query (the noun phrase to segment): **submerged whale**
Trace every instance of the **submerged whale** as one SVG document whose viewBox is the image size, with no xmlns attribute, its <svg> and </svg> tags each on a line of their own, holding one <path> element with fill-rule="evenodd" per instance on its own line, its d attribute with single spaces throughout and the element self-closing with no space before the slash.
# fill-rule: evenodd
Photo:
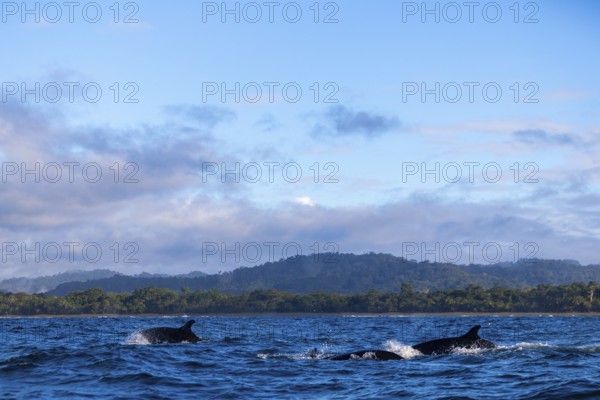
<svg viewBox="0 0 600 400">
<path fill-rule="evenodd" d="M 481 338 L 478 334 L 478 332 L 481 327 L 480 325 L 476 325 L 465 334 L 459 337 L 443 338 L 425 342 L 412 346 L 415 349 L 426 355 L 450 354 L 455 348 L 465 348 L 469 349 L 484 348 L 495 348 L 496 344 Z"/>
<path fill-rule="evenodd" d="M 159 327 L 146 329 L 139 332 L 142 336 L 152 344 L 161 343 L 170 343 L 191 342 L 193 343 L 201 341 L 201 338 L 194 334 L 190 327 L 195 323 L 195 320 L 190 320 L 179 328 L 163 327 Z"/>
</svg>

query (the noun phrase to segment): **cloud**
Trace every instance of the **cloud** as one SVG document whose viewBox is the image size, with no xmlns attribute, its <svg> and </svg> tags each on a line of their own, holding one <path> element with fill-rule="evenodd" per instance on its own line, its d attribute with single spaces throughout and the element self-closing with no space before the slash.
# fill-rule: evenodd
<svg viewBox="0 0 600 400">
<path fill-rule="evenodd" d="M 522 256 L 527 255 L 525 243 L 535 242 L 539 248 L 538 257 L 575 258 L 584 263 L 598 262 L 600 209 L 594 206 L 597 197 L 594 187 L 571 194 L 555 193 L 547 199 L 524 203 L 511 198 L 477 203 L 461 189 L 458 197 L 448 196 L 448 188 L 440 189 L 439 195 L 411 195 L 408 187 L 402 186 L 403 197 L 388 195 L 384 204 L 325 207 L 304 193 L 305 188 L 286 183 L 276 189 L 295 201 L 264 203 L 272 189 L 259 190 L 262 197 L 248 196 L 249 190 L 244 184 L 223 184 L 218 175 L 205 182 L 201 179 L 203 161 L 238 160 L 212 137 L 212 130 L 236 116 L 224 109 L 189 106 L 170 107 L 166 122 L 120 130 L 103 127 L 72 127 L 58 114 L 40 112 L 23 104 L 8 104 L 0 110 L 0 152 L 3 156 L 3 167 L 51 163 L 78 162 L 74 183 L 69 182 L 66 167 L 61 182 L 36 181 L 29 174 L 24 184 L 21 174 L 7 175 L 0 192 L 0 242 L 43 246 L 58 242 L 66 255 L 65 241 L 82 243 L 73 262 L 63 258 L 59 263 L 38 261 L 30 254 L 23 263 L 20 255 L 9 256 L 0 272 L 0 277 L 46 275 L 72 269 L 110 268 L 125 273 L 153 272 L 174 273 L 198 270 L 213 272 L 251 265 L 291 255 L 282 253 L 286 244 L 297 244 L 302 254 L 327 251 L 354 252 L 379 251 L 402 255 L 406 243 L 426 244 L 425 250 L 455 242 L 466 252 L 465 242 L 479 242 L 474 261 L 482 261 L 482 248 L 485 243 L 501 243 L 505 259 L 515 256 L 509 246 L 518 243 Z M 264 254 L 261 260 L 236 259 L 229 250 L 257 242 Z M 81 254 L 84 243 L 99 243 L 104 254 L 101 260 L 92 263 Z M 98 183 L 82 180 L 82 166 L 97 163 L 104 173 Z M 592 162 L 582 187 L 595 185 L 598 174 Z M 356 112 L 344 112 L 335 115 L 351 115 L 346 121 L 361 120 Z M 135 183 L 124 183 L 124 178 L 134 171 Z M 217 244 L 217 252 L 208 251 L 206 243 Z M 273 254 L 265 243 L 279 243 Z M 127 264 L 122 261 L 130 255 L 139 261 Z M 425 252 L 410 257 L 434 259 Z M 529 134 L 529 138 L 545 139 L 543 134 Z M 137 169 L 125 168 L 128 163 L 135 163 Z M 115 181 L 115 167 L 119 174 Z"/>
<path fill-rule="evenodd" d="M 276 131 L 282 128 L 283 124 L 278 121 L 272 114 L 265 115 L 253 125 L 258 128 L 263 132 L 268 132 L 268 133 Z"/>
<path fill-rule="evenodd" d="M 358 135 L 370 138 L 378 137 L 393 130 L 401 127 L 401 122 L 397 117 L 393 116 L 390 117 L 364 111 L 354 111 L 344 106 L 338 105 L 330 108 L 323 116 L 323 121 L 317 124 L 313 129 L 312 133 L 316 136 L 349 136 Z"/>
<path fill-rule="evenodd" d="M 236 158 L 217 146 L 214 142 L 209 128 L 232 118 L 232 113 L 217 108 L 179 107 L 203 126 L 187 129 L 187 114 L 163 124 L 141 126 L 134 129 L 118 130 L 105 127 L 70 127 L 60 114 L 18 103 L 8 103 L 0 109 L 0 156 L 2 163 L 2 190 L 0 194 L 0 242 L 5 243 L 19 243 L 30 239 L 42 245 L 52 242 L 85 242 L 102 243 L 105 256 L 111 252 L 110 243 L 115 241 L 136 242 L 148 234 L 145 230 L 147 222 L 173 208 L 173 202 L 188 191 L 202 191 L 202 196 L 195 196 L 198 200 L 212 196 L 225 197 L 245 189 L 239 185 L 222 185 L 218 179 L 203 183 L 202 176 L 203 162 Z M 20 264 L 20 258 L 14 266 L 5 264 L 0 276 L 10 270 L 42 274 L 39 262 Z M 72 268 L 77 266 L 68 262 L 49 263 L 45 268 Z"/>
<path fill-rule="evenodd" d="M 189 120 L 207 128 L 212 129 L 219 123 L 233 120 L 236 114 L 224 108 L 213 106 L 178 105 L 165 106 L 165 111 L 176 116 L 183 116 Z"/>
<path fill-rule="evenodd" d="M 313 207 L 317 204 L 308 196 L 300 196 L 295 198 L 295 202 L 299 204 L 307 206 Z"/>
<path fill-rule="evenodd" d="M 500 246 L 502 261 L 515 261 L 528 255 L 551 258 L 576 258 L 585 263 L 598 261 L 595 249 L 600 243 L 596 236 L 583 236 L 542 217 L 543 213 L 531 208 L 514 205 L 509 202 L 490 204 L 456 203 L 421 197 L 377 206 L 329 207 L 314 206 L 310 207 L 288 205 L 279 207 L 276 212 L 260 208 L 249 202 L 228 203 L 222 214 L 204 222 L 194 224 L 195 228 L 187 232 L 185 241 L 197 250 L 195 258 L 200 261 L 201 245 L 193 240 L 222 244 L 226 243 L 225 249 L 220 245 L 218 254 L 210 255 L 202 265 L 205 271 L 230 268 L 256 264 L 242 258 L 238 261 L 224 250 L 256 243 L 262 248 L 265 257 L 261 261 L 269 261 L 266 243 L 276 243 L 274 260 L 284 257 L 282 251 L 286 244 L 295 243 L 304 255 L 313 252 L 316 243 L 322 252 L 325 245 L 332 244 L 342 252 L 358 253 L 367 251 L 388 252 L 397 255 L 405 255 L 406 244 L 418 244 L 419 251 L 410 258 L 444 261 L 444 246 L 458 244 L 464 256 L 458 262 L 468 263 L 472 260 L 476 262 L 483 262 L 496 256 L 494 250 Z M 170 234 L 184 236 L 183 229 L 168 229 Z M 194 212 L 185 213 L 194 221 Z M 209 209 L 218 205 L 206 204 Z"/>
<path fill-rule="evenodd" d="M 537 129 L 530 129 L 528 130 L 520 130 L 513 133 L 516 139 L 524 143 L 531 144 L 565 145 L 576 145 L 580 144 L 580 140 L 578 136 L 573 134 L 551 134 L 543 130 Z"/>
<path fill-rule="evenodd" d="M 43 207 L 45 212 L 27 220 L 27 206 L 11 212 L 17 218 L 11 226 L 3 222 L 2 241 L 19 242 L 28 238 L 44 242 L 58 242 L 75 241 L 100 243 L 105 253 L 102 266 L 128 273 L 151 272 L 176 273 L 197 270 L 212 272 L 277 260 L 293 253 L 312 254 L 318 245 L 318 251 L 362 252 L 373 251 L 408 256 L 406 244 L 418 245 L 417 253 L 411 248 L 410 259 L 444 261 L 444 247 L 458 244 L 463 254 L 460 263 L 468 263 L 471 249 L 474 262 L 485 262 L 483 252 L 486 245 L 489 251 L 488 257 L 495 257 L 496 244 L 503 250 L 502 260 L 512 261 L 529 254 L 535 249 L 535 256 L 553 258 L 576 258 L 584 263 L 597 262 L 598 235 L 569 230 L 578 223 L 576 210 L 566 213 L 566 208 L 553 212 L 561 215 L 558 223 L 550 213 L 510 201 L 487 204 L 456 202 L 421 196 L 374 206 L 328 207 L 318 206 L 309 196 L 299 196 L 296 202 L 279 205 L 275 208 L 266 208 L 245 199 L 215 199 L 202 193 L 156 193 L 134 199 L 115 201 L 111 204 L 77 205 L 65 198 L 64 207 L 36 197 L 32 208 Z M 16 262 L 12 256 L 1 274 L 39 275 L 66 269 L 99 267 L 81 260 L 77 263 L 41 264 Z M 121 258 L 131 250 L 123 247 L 126 243 L 136 243 L 138 250 L 134 256 L 140 261 L 133 264 L 113 263 L 114 252 L 109 247 L 116 242 L 121 248 Z M 248 246 L 261 248 L 261 260 L 247 259 L 243 250 Z M 600 221 L 600 210 L 588 208 L 586 217 L 590 221 Z M 12 208 L 3 201 L 2 213 Z M 463 243 L 477 243 L 468 246 Z"/>
</svg>

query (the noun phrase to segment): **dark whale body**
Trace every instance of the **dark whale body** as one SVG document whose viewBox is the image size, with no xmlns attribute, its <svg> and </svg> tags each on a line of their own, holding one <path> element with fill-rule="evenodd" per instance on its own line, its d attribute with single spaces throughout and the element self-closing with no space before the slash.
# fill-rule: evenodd
<svg viewBox="0 0 600 400">
<path fill-rule="evenodd" d="M 190 342 L 194 343 L 202 340 L 192 332 L 191 327 L 195 322 L 195 320 L 191 320 L 179 328 L 163 327 L 159 327 L 146 329 L 139 332 L 142 336 L 152 344 L 163 343 L 173 343 Z"/>
<path fill-rule="evenodd" d="M 411 346 L 425 355 L 432 355 L 449 354 L 456 348 L 465 348 L 469 349 L 482 348 L 496 348 L 495 344 L 482 338 L 477 334 L 481 326 L 477 325 L 472 328 L 464 335 L 457 337 L 438 339 Z"/>
<path fill-rule="evenodd" d="M 390 351 L 380 350 L 362 350 L 358 351 L 339 355 L 328 358 L 328 359 L 333 360 L 347 360 L 362 359 L 385 360 L 395 360 L 404 359 L 399 355 Z"/>
<path fill-rule="evenodd" d="M 472 328 L 464 335 L 457 337 L 446 338 L 438 339 L 422 343 L 412 346 L 412 348 L 417 350 L 426 355 L 450 354 L 455 348 L 465 348 L 469 349 L 482 348 L 496 348 L 495 344 L 480 337 L 478 333 L 481 326 L 477 325 Z M 357 352 L 348 353 L 330 357 L 327 359 L 334 360 L 373 359 L 374 360 L 398 360 L 404 358 L 395 353 L 383 350 L 362 350 Z M 310 352 L 312 358 L 316 357 L 316 349 Z"/>
</svg>

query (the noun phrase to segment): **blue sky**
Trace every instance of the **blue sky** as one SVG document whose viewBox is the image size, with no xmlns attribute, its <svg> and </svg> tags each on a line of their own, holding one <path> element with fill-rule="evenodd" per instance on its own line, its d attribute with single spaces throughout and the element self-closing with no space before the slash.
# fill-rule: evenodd
<svg viewBox="0 0 600 400">
<path fill-rule="evenodd" d="M 69 9 L 62 3 L 39 2 L 39 22 L 18 3 L 3 2 L 0 23 L 1 51 L 0 154 L 3 166 L 0 221 L 3 260 L 0 278 L 45 275 L 72 269 L 108 268 L 127 273 L 181 273 L 198 270 L 211 273 L 313 251 L 386 252 L 419 260 L 493 263 L 527 257 L 574 259 L 586 264 L 600 262 L 599 160 L 600 130 L 599 26 L 600 4 L 582 0 L 570 2 L 476 2 L 472 11 L 462 2 L 274 2 L 272 23 L 265 2 L 80 2 L 69 21 Z M 223 174 L 223 167 L 233 171 L 238 164 L 240 175 Z M 240 14 L 222 14 L 222 4 Z M 255 23 L 250 22 L 258 8 L 263 16 Z M 36 2 L 24 2 L 27 8 L 35 11 Z"/>
</svg>

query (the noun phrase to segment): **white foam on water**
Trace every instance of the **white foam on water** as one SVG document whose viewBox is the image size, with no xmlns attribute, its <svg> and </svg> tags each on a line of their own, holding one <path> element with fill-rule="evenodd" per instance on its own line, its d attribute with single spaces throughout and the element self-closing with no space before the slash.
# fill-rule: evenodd
<svg viewBox="0 0 600 400">
<path fill-rule="evenodd" d="M 513 345 L 497 345 L 498 350 L 499 349 L 516 350 L 520 351 L 526 349 L 547 348 L 556 347 L 556 346 L 548 344 L 547 342 L 545 343 L 539 342 L 535 343 L 527 342 L 520 342 Z"/>
<path fill-rule="evenodd" d="M 135 345 L 146 345 L 151 344 L 145 336 L 141 334 L 141 330 L 140 332 L 139 330 L 132 333 L 124 340 L 124 344 Z"/>
<path fill-rule="evenodd" d="M 291 355 L 279 353 L 258 353 L 255 357 L 262 359 L 277 359 L 282 358 L 294 359 L 299 358 Z"/>
<path fill-rule="evenodd" d="M 490 349 L 484 348 L 471 348 L 457 347 L 452 350 L 451 354 L 462 355 L 471 355 L 480 354 L 487 350 L 491 350 Z"/>
<path fill-rule="evenodd" d="M 585 345 L 575 346 L 575 348 L 582 350 L 588 350 L 595 351 L 600 350 L 600 345 L 594 344 L 596 345 Z"/>
<path fill-rule="evenodd" d="M 402 344 L 400 342 L 393 340 L 389 340 L 384 343 L 384 349 L 397 354 L 404 358 L 412 358 L 418 356 L 424 355 L 419 351 L 415 349 L 411 346 Z"/>
<path fill-rule="evenodd" d="M 308 350 L 304 353 L 296 355 L 292 358 L 299 359 L 322 359 L 326 357 L 326 353 L 321 349 L 321 350 L 314 348 Z"/>
</svg>

